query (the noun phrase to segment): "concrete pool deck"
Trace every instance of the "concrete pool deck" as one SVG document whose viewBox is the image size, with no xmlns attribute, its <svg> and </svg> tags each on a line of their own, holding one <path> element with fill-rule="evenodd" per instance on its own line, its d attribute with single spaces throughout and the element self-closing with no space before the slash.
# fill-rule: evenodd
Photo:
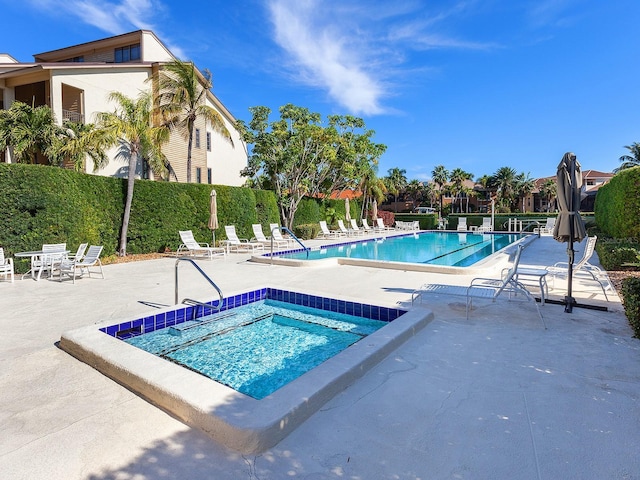
<svg viewBox="0 0 640 480">
<path fill-rule="evenodd" d="M 617 297 L 606 304 L 597 284 L 576 282 L 574 294 L 579 302 L 609 306 L 609 312 L 578 308 L 568 315 L 561 305 L 548 304 L 541 308 L 548 330 L 542 328 L 533 305 L 521 302 L 477 303 L 468 321 L 460 297 L 437 296 L 420 307 L 434 311 L 434 320 L 355 383 L 329 401 L 281 443 L 258 455 L 248 456 L 221 447 L 202 432 L 190 428 L 55 346 L 62 332 L 99 322 L 112 323 L 174 303 L 174 258 L 105 266 L 105 279 L 83 278 L 75 282 L 16 280 L 15 284 L 1 283 L 0 346 L 0 477 L 10 479 L 147 479 L 170 478 L 208 479 L 335 478 L 364 479 L 462 478 L 557 479 L 640 478 L 640 340 L 634 338 Z M 226 291 L 239 291 L 264 285 L 315 292 L 383 305 L 408 304 L 414 289 L 427 282 L 467 285 L 471 276 L 387 270 L 343 265 L 317 268 L 296 268 L 247 262 L 248 255 L 232 254 L 225 258 L 198 263 Z M 534 241 L 523 253 L 522 264 L 541 267 L 566 259 L 566 247 L 547 236 Z M 181 295 L 205 300 L 216 297 L 210 286 L 187 264 L 180 266 Z M 563 298 L 562 282 L 557 282 L 550 298 Z"/>
</svg>

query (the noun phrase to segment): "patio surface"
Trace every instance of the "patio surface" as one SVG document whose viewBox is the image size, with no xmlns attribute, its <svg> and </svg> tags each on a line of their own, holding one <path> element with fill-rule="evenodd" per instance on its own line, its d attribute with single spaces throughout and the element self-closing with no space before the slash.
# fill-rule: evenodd
<svg viewBox="0 0 640 480">
<path fill-rule="evenodd" d="M 640 340 L 634 338 L 616 295 L 606 304 L 597 284 L 578 282 L 573 289 L 579 303 L 607 305 L 609 312 L 576 307 L 569 315 L 561 305 L 547 304 L 541 308 L 547 327 L 544 331 L 532 303 L 479 301 L 466 321 L 463 297 L 432 295 L 419 307 L 433 310 L 436 319 L 347 389 L 337 395 L 282 442 L 262 454 L 247 457 L 221 447 L 200 431 L 190 428 L 55 346 L 63 331 L 100 322 L 110 323 L 153 312 L 154 306 L 173 304 L 175 258 L 105 266 L 106 279 L 86 278 L 71 282 L 21 280 L 0 285 L 0 479 L 268 479 L 285 478 L 318 479 L 640 479 Z M 424 283 L 468 284 L 472 277 L 345 266 L 314 268 L 276 266 L 247 262 L 248 255 L 232 254 L 225 259 L 203 260 L 198 263 L 227 294 L 270 286 L 383 305 L 410 305 L 411 292 Z M 543 267 L 566 259 L 566 246 L 544 236 L 525 249 L 521 264 Z M 180 294 L 203 300 L 215 298 L 212 288 L 187 264 L 180 265 Z M 565 295 L 563 282 L 557 282 L 550 298 L 560 299 Z"/>
</svg>

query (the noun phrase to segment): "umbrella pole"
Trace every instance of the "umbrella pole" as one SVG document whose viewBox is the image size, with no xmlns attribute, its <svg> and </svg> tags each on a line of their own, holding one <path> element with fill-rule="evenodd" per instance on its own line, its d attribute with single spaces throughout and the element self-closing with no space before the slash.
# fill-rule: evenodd
<svg viewBox="0 0 640 480">
<path fill-rule="evenodd" d="M 569 230 L 570 234 L 567 253 L 568 253 L 568 277 L 567 282 L 568 284 L 567 295 L 565 299 L 565 313 L 571 313 L 576 300 L 572 296 L 572 281 L 574 257 L 573 240 L 574 238 L 575 218 L 574 197 L 575 199 L 574 191 L 576 183 L 575 172 L 575 155 L 570 162 L 570 170 L 569 175 L 571 187 L 570 202 L 569 208 L 570 214 L 570 221 Z"/>
</svg>

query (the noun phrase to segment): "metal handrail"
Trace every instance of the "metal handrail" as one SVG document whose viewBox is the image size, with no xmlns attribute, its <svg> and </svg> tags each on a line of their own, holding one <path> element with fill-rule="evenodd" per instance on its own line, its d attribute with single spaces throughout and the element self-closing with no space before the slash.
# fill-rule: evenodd
<svg viewBox="0 0 640 480">
<path fill-rule="evenodd" d="M 307 259 L 309 254 L 310 248 L 304 245 L 298 238 L 288 227 L 283 226 L 274 227 L 271 231 L 271 254 L 270 256 L 271 260 L 271 264 L 273 264 L 273 232 L 276 230 L 282 230 L 289 234 L 296 242 L 300 244 L 302 248 L 306 251 Z"/>
<path fill-rule="evenodd" d="M 179 262 L 184 261 L 190 262 L 196 269 L 214 288 L 218 292 L 219 298 L 219 302 L 217 308 L 212 305 L 186 298 L 182 302 L 188 301 L 189 303 L 198 305 L 218 311 L 221 309 L 224 298 L 222 291 L 213 281 L 199 266 L 194 260 L 190 258 L 181 257 L 176 260 L 175 267 L 175 304 L 179 304 L 179 294 L 178 296 L 179 285 L 178 268 Z"/>
</svg>

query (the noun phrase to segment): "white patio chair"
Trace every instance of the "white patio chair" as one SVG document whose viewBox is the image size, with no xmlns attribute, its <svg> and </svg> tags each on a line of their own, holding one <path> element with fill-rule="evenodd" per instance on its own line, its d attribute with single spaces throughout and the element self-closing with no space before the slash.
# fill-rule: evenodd
<svg viewBox="0 0 640 480">
<path fill-rule="evenodd" d="M 329 230 L 326 221 L 322 220 L 323 221 L 319 221 L 320 229 L 321 231 L 317 238 L 338 238 L 345 235 L 340 231 L 333 230 Z"/>
<path fill-rule="evenodd" d="M 458 218 L 457 231 L 468 231 L 467 220 L 467 218 L 465 217 L 460 217 Z"/>
<path fill-rule="evenodd" d="M 534 230 L 535 233 L 546 234 L 553 234 L 553 232 L 555 225 L 556 221 L 556 217 L 550 217 L 546 219 L 546 222 L 544 226 Z"/>
<path fill-rule="evenodd" d="M 489 232 L 492 230 L 491 219 L 490 217 L 483 217 L 483 221 L 482 225 L 478 227 L 478 232 Z"/>
<path fill-rule="evenodd" d="M 363 232 L 361 231 L 357 232 L 351 229 L 347 229 L 345 225 L 343 220 L 339 219 L 337 223 L 338 223 L 338 226 L 339 230 L 343 235 L 348 236 L 357 236 L 362 234 Z"/>
<path fill-rule="evenodd" d="M 609 301 L 607 291 L 613 289 L 612 285 L 606 273 L 598 267 L 591 264 L 588 261 L 592 256 L 595 250 L 595 245 L 597 241 L 597 236 L 593 236 L 587 238 L 582 258 L 576 263 L 574 263 L 572 271 L 573 278 L 583 278 L 588 277 L 596 281 L 602 290 L 606 300 Z M 568 278 L 568 262 L 558 262 L 551 266 L 546 268 L 555 283 L 555 278 L 560 278 L 564 279 Z"/>
<path fill-rule="evenodd" d="M 381 218 L 376 218 L 377 229 L 380 231 L 386 231 L 393 230 L 393 228 L 385 225 L 383 219 Z"/>
<path fill-rule="evenodd" d="M 461 286 L 441 284 L 425 284 L 413 292 L 412 297 L 412 305 L 418 298 L 422 303 L 422 298 L 424 294 L 437 294 L 458 295 L 466 297 L 466 317 L 469 318 L 469 313 L 472 307 L 473 298 L 480 298 L 489 299 L 495 302 L 498 297 L 504 293 L 508 294 L 509 298 L 520 295 L 533 302 L 539 317 L 545 329 L 547 328 L 537 303 L 535 299 L 521 282 L 517 281 L 516 273 L 520 260 L 521 254 L 525 246 L 519 243 L 511 266 L 500 279 L 475 277 L 467 287 Z"/>
<path fill-rule="evenodd" d="M 261 224 L 252 224 L 252 229 L 255 237 L 250 240 L 261 243 L 266 247 L 271 247 L 272 244 L 274 248 L 287 248 L 289 243 L 285 240 L 278 240 L 274 237 L 272 240 L 271 237 L 268 238 L 264 235 Z"/>
<path fill-rule="evenodd" d="M 220 242 L 225 245 L 226 245 L 229 252 L 234 251 L 238 253 L 245 252 L 254 252 L 264 250 L 264 244 L 254 241 L 252 242 L 247 239 L 239 238 L 234 225 L 224 226 L 227 239 Z"/>
<path fill-rule="evenodd" d="M 368 224 L 368 220 L 366 218 L 362 218 L 361 220 L 364 231 L 370 234 L 371 234 L 375 233 L 375 229 L 371 226 Z"/>
<path fill-rule="evenodd" d="M 367 232 L 363 229 L 360 229 L 355 219 L 351 219 L 350 222 L 351 227 L 349 230 L 355 235 L 366 235 Z"/>
<path fill-rule="evenodd" d="M 63 273 L 71 277 L 74 283 L 77 276 L 83 276 L 86 270 L 87 275 L 91 278 L 91 267 L 99 267 L 99 272 L 103 280 L 104 276 L 102 265 L 99 257 L 103 249 L 103 246 L 90 245 L 87 252 L 81 260 L 68 261 L 64 260 L 60 265 L 60 281 L 62 281 Z"/>
<path fill-rule="evenodd" d="M 275 223 L 270 223 L 269 228 L 272 236 L 275 240 L 282 241 L 286 241 L 289 247 L 294 247 L 299 246 L 299 243 L 293 238 L 288 235 L 286 237 L 282 235 L 281 226 Z"/>
<path fill-rule="evenodd" d="M 175 254 L 180 255 L 181 253 L 186 252 L 191 256 L 195 257 L 199 255 L 205 256 L 212 260 L 215 257 L 224 257 L 226 253 L 226 249 L 219 247 L 212 247 L 207 243 L 200 243 L 196 241 L 191 230 L 185 231 L 178 231 L 182 242 Z"/>
<path fill-rule="evenodd" d="M 75 254 L 68 255 L 65 259 L 66 260 L 81 260 L 83 257 L 88 246 L 88 243 L 81 243 L 78 248 Z"/>
<path fill-rule="evenodd" d="M 4 253 L 4 249 L 0 247 L 0 276 L 1 274 L 6 281 L 10 275 L 11 283 L 14 283 L 14 266 L 12 258 L 5 258 Z"/>
<path fill-rule="evenodd" d="M 43 244 L 42 249 L 42 254 L 37 256 L 33 256 L 31 260 L 31 271 L 37 274 L 36 278 L 40 279 L 43 273 L 47 273 L 48 275 L 53 276 L 55 271 L 66 256 L 66 243 L 61 243 L 57 244 Z"/>
</svg>

